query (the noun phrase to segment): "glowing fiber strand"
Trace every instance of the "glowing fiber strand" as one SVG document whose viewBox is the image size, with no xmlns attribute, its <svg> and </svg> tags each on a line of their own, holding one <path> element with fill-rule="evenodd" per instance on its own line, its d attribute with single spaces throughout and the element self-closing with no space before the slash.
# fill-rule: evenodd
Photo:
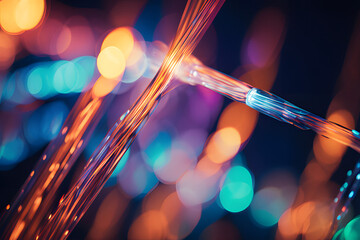
<svg viewBox="0 0 360 240">
<path fill-rule="evenodd" d="M 183 58 L 190 55 L 222 5 L 224 1 L 208 0 L 202 1 L 188 1 L 175 38 L 169 52 L 166 57 L 156 76 L 129 111 L 122 121 L 120 119 L 104 140 L 102 147 L 97 150 L 82 173 L 79 180 L 66 196 L 49 222 L 45 226 L 39 237 L 43 239 L 48 239 L 52 238 L 61 239 L 66 239 L 69 234 L 83 215 L 97 195 L 136 136 L 138 132 L 156 106 L 174 73 L 175 68 L 179 65 Z"/>
</svg>

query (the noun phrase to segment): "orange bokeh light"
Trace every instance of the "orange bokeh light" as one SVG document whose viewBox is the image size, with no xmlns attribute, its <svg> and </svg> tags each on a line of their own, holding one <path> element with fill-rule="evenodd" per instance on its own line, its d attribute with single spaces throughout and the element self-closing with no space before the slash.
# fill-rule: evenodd
<svg viewBox="0 0 360 240">
<path fill-rule="evenodd" d="M 19 1 L 9 0 L 4 0 L 0 2 L 0 24 L 2 29 L 6 32 L 10 34 L 19 34 L 23 32 L 24 30 L 19 27 L 16 23 L 15 13 L 17 5 Z"/>
<path fill-rule="evenodd" d="M 168 225 L 167 220 L 165 216 L 161 211 L 152 210 L 144 213 L 139 216 L 132 224 L 129 231 L 128 236 L 129 239 L 137 239 L 141 240 L 152 239 L 164 239 L 167 235 L 168 229 Z"/>
<path fill-rule="evenodd" d="M 110 46 L 118 48 L 123 54 L 126 60 L 129 56 L 132 51 L 134 46 L 134 39 L 133 34 L 129 28 L 123 27 L 121 27 L 114 30 L 106 36 L 106 37 L 103 42 L 101 47 L 101 51 Z"/>
<path fill-rule="evenodd" d="M 241 140 L 239 132 L 235 128 L 231 127 L 227 127 L 218 130 L 212 137 L 209 142 L 206 148 L 206 152 L 208 156 L 213 162 L 218 163 L 222 163 L 227 161 L 234 157 L 240 148 Z"/>
<path fill-rule="evenodd" d="M 328 138 L 322 137 L 320 136 L 315 139 L 314 144 L 314 153 L 318 161 L 324 164 L 334 164 L 339 163 L 347 148 L 345 145 Z M 328 120 L 340 124 L 349 128 L 354 128 L 355 122 L 353 117 L 351 113 L 345 109 L 341 109 L 334 112 L 329 115 Z"/>
<path fill-rule="evenodd" d="M 116 86 L 119 82 L 117 79 L 108 79 L 102 76 L 100 76 L 95 83 L 92 89 L 92 93 L 94 98 L 100 98 L 105 96 L 111 92 Z"/>
<path fill-rule="evenodd" d="M 183 239 L 193 231 L 200 219 L 201 215 L 201 206 L 199 205 L 191 207 L 185 206 L 181 201 L 178 196 L 177 192 L 173 192 L 164 200 L 162 205 L 161 210 L 166 217 L 168 224 L 168 234 L 167 239 Z"/>
<path fill-rule="evenodd" d="M 44 0 L 4 0 L 0 2 L 0 22 L 1 28 L 5 31 L 10 34 L 19 34 L 27 30 L 33 29 L 40 23 L 43 18 L 45 11 L 46 6 Z"/>
<path fill-rule="evenodd" d="M 226 108 L 223 112 L 220 118 L 218 125 L 218 129 L 229 127 L 233 127 L 237 130 L 241 137 L 241 144 L 247 141 L 250 136 L 255 128 L 258 116 L 258 112 L 243 104 L 238 102 L 234 102 L 229 105 Z"/>
<path fill-rule="evenodd" d="M 43 17 L 45 12 L 45 1 L 43 0 L 22 0 L 18 2 L 15 12 L 15 18 L 16 24 L 20 29 L 24 30 L 28 30 L 32 29 L 38 25 Z"/>
<path fill-rule="evenodd" d="M 1 51 L 0 58 L 0 70 L 4 70 L 10 67 L 11 66 L 15 59 L 17 44 L 17 39 L 15 39 L 15 36 L 10 36 L 4 32 L 0 31 L 0 53 Z"/>
</svg>

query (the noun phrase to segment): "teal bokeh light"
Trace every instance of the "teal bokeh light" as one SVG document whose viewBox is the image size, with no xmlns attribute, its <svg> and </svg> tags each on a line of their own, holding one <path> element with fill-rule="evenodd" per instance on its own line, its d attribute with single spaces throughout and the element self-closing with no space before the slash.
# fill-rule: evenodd
<svg viewBox="0 0 360 240">
<path fill-rule="evenodd" d="M 234 166 L 228 171 L 219 195 L 221 205 L 229 212 L 240 212 L 246 209 L 250 204 L 253 198 L 254 193 L 253 190 L 253 184 L 252 177 L 249 171 L 245 168 L 241 166 Z"/>
<path fill-rule="evenodd" d="M 162 131 L 161 130 L 156 137 L 149 145 L 144 151 L 145 155 L 144 157 L 145 163 L 153 169 L 156 167 L 156 168 L 160 168 L 164 166 L 168 161 L 169 160 L 166 153 L 169 148 L 170 150 L 172 140 L 171 136 L 168 132 Z"/>
<path fill-rule="evenodd" d="M 344 233 L 343 234 L 346 240 L 359 240 L 360 238 L 360 217 L 356 217 L 358 218 L 355 218 L 348 223 L 344 229 Z"/>
<path fill-rule="evenodd" d="M 259 190 L 255 195 L 254 199 L 250 206 L 251 214 L 254 220 L 260 225 L 265 227 L 269 227 L 275 225 L 278 221 L 281 216 L 285 211 L 289 205 L 280 190 L 274 187 L 270 187 Z"/>
<path fill-rule="evenodd" d="M 11 169 L 14 166 L 24 158 L 26 147 L 25 143 L 23 139 L 18 137 L 15 137 L 15 138 L 7 140 L 5 143 L 0 146 L 0 169 L 5 170 Z"/>
</svg>

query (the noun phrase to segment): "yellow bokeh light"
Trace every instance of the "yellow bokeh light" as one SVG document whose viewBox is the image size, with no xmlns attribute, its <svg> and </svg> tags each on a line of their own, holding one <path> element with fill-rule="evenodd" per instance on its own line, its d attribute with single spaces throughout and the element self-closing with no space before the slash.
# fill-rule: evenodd
<svg viewBox="0 0 360 240">
<path fill-rule="evenodd" d="M 128 28 L 124 27 L 121 27 L 114 30 L 110 33 L 107 36 L 104 40 L 102 45 L 101 47 L 101 51 L 111 46 L 115 47 L 121 50 L 126 59 L 128 58 L 133 49 L 134 45 L 134 38 L 132 32 Z"/>
<path fill-rule="evenodd" d="M 24 30 L 19 27 L 16 23 L 15 13 L 17 5 L 18 5 L 19 1 L 17 0 L 2 0 L 4 1 L 0 1 L 0 24 L 2 29 L 6 32 L 10 34 L 19 34 L 23 32 Z"/>
<path fill-rule="evenodd" d="M 38 25 L 43 17 L 45 12 L 45 0 L 4 0 L 0 2 L 0 24 L 2 29 L 6 32 L 10 34 L 20 34 L 26 30 L 32 29 Z"/>
<path fill-rule="evenodd" d="M 106 78 L 111 79 L 117 78 L 123 73 L 125 69 L 126 63 L 124 55 L 120 49 L 116 47 L 112 46 L 105 48 L 99 53 L 97 60 L 97 66 L 100 73 Z"/>
<path fill-rule="evenodd" d="M 45 1 L 43 0 L 20 0 L 17 5 L 16 7 L 15 14 L 15 18 L 16 24 L 20 29 L 24 30 L 28 30 L 32 29 L 37 26 L 40 22 L 44 14 L 45 10 Z"/>
</svg>

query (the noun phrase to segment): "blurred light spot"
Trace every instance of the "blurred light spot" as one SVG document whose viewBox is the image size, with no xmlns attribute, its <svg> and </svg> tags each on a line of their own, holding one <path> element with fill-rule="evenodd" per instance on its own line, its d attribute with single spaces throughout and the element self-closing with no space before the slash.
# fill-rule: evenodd
<svg viewBox="0 0 360 240">
<path fill-rule="evenodd" d="M 346 240 L 344 236 L 344 228 L 342 228 L 336 232 L 333 237 L 332 240 Z"/>
<path fill-rule="evenodd" d="M 257 185 L 260 185 L 260 190 L 254 196 L 253 202 L 251 203 L 250 208 L 253 219 L 260 225 L 265 227 L 269 227 L 277 223 L 280 217 L 285 211 L 294 201 L 297 190 L 297 186 L 295 177 L 287 170 L 272 170 L 268 175 L 261 179 L 261 182 Z"/>
<path fill-rule="evenodd" d="M 23 32 L 23 29 L 22 29 L 17 25 L 16 20 L 16 9 L 19 2 L 19 0 L 2 0 L 0 6 L 0 21 L 1 27 L 4 31 L 9 33 L 10 34 L 19 34 Z"/>
<path fill-rule="evenodd" d="M 24 132 L 25 137 L 29 144 L 33 146 L 41 146 L 56 137 L 59 132 L 62 125 L 66 118 L 68 113 L 68 109 L 66 105 L 62 102 L 53 102 L 40 107 L 34 112 L 25 123 Z"/>
<path fill-rule="evenodd" d="M 131 65 L 129 65 L 129 61 L 127 61 L 127 65 L 123 76 L 122 81 L 126 83 L 131 83 L 136 81 L 141 77 L 142 77 L 148 67 L 148 60 L 143 52 L 139 52 L 139 58 L 137 62 Z"/>
<path fill-rule="evenodd" d="M 169 184 L 170 183 L 175 183 L 186 171 L 195 167 L 197 158 L 194 153 L 192 153 L 191 149 L 182 147 L 177 145 L 169 150 L 163 153 L 160 157 L 160 161 L 156 161 L 154 165 L 154 171 L 157 177 L 161 182 Z M 165 159 L 161 159 L 162 158 L 167 158 Z"/>
<path fill-rule="evenodd" d="M 62 125 L 66 118 L 69 110 L 68 109 L 66 105 L 62 102 L 53 102 L 44 106 L 43 114 L 42 118 L 41 127 L 42 137 L 45 139 L 49 141 L 56 137 L 60 130 Z"/>
<path fill-rule="evenodd" d="M 65 52 L 69 47 L 71 43 L 72 35 L 72 33 L 69 27 L 65 25 L 64 25 L 61 30 L 56 42 L 56 53 L 59 55 Z"/>
<path fill-rule="evenodd" d="M 152 192 L 145 196 L 142 202 L 142 211 L 144 212 L 152 210 L 161 210 L 161 206 L 164 201 L 170 194 L 174 192 L 174 187 L 173 185 L 159 184 Z"/>
<path fill-rule="evenodd" d="M 111 46 L 110 47 L 104 48 L 100 53 L 97 59 L 97 65 L 100 73 L 106 78 L 113 79 L 119 77 L 122 75 L 125 69 L 126 61 L 125 63 L 125 58 L 121 50 L 115 47 Z"/>
<path fill-rule="evenodd" d="M 239 150 L 241 141 L 240 136 L 238 132 L 235 128 L 229 127 L 218 130 L 215 134 L 214 134 L 206 148 L 206 152 L 211 160 L 216 163 L 222 163 L 227 161 L 235 156 L 238 151 Z"/>
<path fill-rule="evenodd" d="M 5 170 L 9 169 L 23 159 L 23 158 L 25 154 L 25 143 L 22 138 L 15 137 L 17 138 L 10 139 L 4 143 L 0 146 L 0 167 L 3 171 L 4 168 Z"/>
<path fill-rule="evenodd" d="M 155 41 L 148 44 L 147 43 L 146 54 L 147 59 L 148 57 L 148 62 L 151 62 L 149 63 L 147 68 L 143 75 L 144 77 L 149 78 L 153 78 L 159 69 L 161 64 L 163 61 L 168 50 L 168 48 L 163 42 L 159 41 Z"/>
<path fill-rule="evenodd" d="M 145 154 L 144 159 L 146 164 L 147 164 L 152 168 L 154 169 L 156 163 L 156 168 L 160 168 L 165 165 L 168 160 L 169 156 L 168 151 L 170 149 L 172 140 L 171 136 L 169 133 L 164 131 L 160 131 L 157 135 L 146 148 L 144 152 Z"/>
<path fill-rule="evenodd" d="M 209 176 L 206 172 L 201 171 L 196 168 L 188 171 L 179 179 L 176 185 L 177 192 L 181 201 L 182 201 L 184 205 L 188 206 L 192 206 L 202 204 L 209 201 L 215 197 L 218 192 L 218 186 L 220 177 L 223 172 L 218 170 L 214 174 Z"/>
<path fill-rule="evenodd" d="M 326 239 L 329 234 L 334 218 L 334 216 L 332 211 L 333 207 L 326 204 L 328 203 L 321 202 L 317 202 L 314 210 L 306 221 L 304 226 L 303 224 L 303 236 L 308 240 Z"/>
<path fill-rule="evenodd" d="M 171 193 L 163 202 L 161 206 L 161 211 L 165 216 L 167 220 L 168 224 L 168 228 L 167 239 L 183 239 L 191 233 L 194 229 L 200 220 L 202 207 L 200 205 L 189 207 L 184 205 L 180 200 L 176 192 Z"/>
<path fill-rule="evenodd" d="M 27 86 L 29 93 L 36 97 L 41 98 L 47 95 L 47 90 L 45 85 L 46 79 L 43 80 L 44 77 L 46 77 L 46 69 L 39 67 L 35 67 L 30 73 L 28 76 L 27 82 Z"/>
<path fill-rule="evenodd" d="M 347 148 L 344 144 L 339 143 L 331 139 L 323 137 L 317 137 L 314 143 L 314 151 L 316 158 L 320 163 L 327 164 L 333 164 L 339 162 L 341 158 L 345 152 Z M 344 109 L 341 109 L 334 112 L 329 115 L 328 120 L 342 125 L 351 129 L 354 128 L 355 124 L 354 118 L 350 112 Z"/>
<path fill-rule="evenodd" d="M 232 127 L 237 130 L 241 137 L 241 144 L 247 141 L 251 135 L 255 127 L 258 117 L 258 112 L 245 105 L 241 103 L 234 102 L 228 105 L 221 115 L 218 125 L 218 129 L 222 129 L 228 127 Z"/>
<path fill-rule="evenodd" d="M 162 212 L 151 210 L 153 211 L 148 211 L 140 215 L 132 224 L 129 230 L 128 237 L 130 239 L 140 240 L 153 239 L 163 239 L 167 236 L 168 228 L 168 224 L 166 218 Z"/>
<path fill-rule="evenodd" d="M 118 178 L 118 182 L 125 193 L 131 197 L 142 197 L 155 187 L 158 182 L 156 177 L 153 172 L 149 171 L 146 166 L 142 161 L 141 155 L 142 154 L 138 153 L 132 156 L 131 156 L 124 168 L 125 169 L 119 173 Z"/>
<path fill-rule="evenodd" d="M 83 56 L 74 59 L 70 62 L 73 62 L 76 66 L 79 77 L 74 90 L 75 92 L 79 92 L 83 91 L 86 86 L 90 83 L 94 75 L 96 64 L 96 58 L 92 56 Z"/>
<path fill-rule="evenodd" d="M 291 237 L 293 238 L 301 234 L 306 239 L 312 240 L 319 239 L 325 239 L 328 235 L 332 225 L 332 221 L 334 220 L 333 212 L 331 206 L 323 202 L 305 202 L 293 209 L 291 208 L 284 213 L 281 217 L 278 224 L 279 228 L 279 232 L 283 237 L 287 238 Z"/>
<path fill-rule="evenodd" d="M 34 100 L 33 96 L 28 92 L 26 80 L 27 80 L 28 68 L 22 68 L 17 70 L 12 74 L 8 80 L 9 82 L 13 82 L 14 91 L 11 96 L 8 100 L 13 103 L 18 104 L 29 104 L 33 102 Z"/>
<path fill-rule="evenodd" d="M 222 205 L 227 211 L 234 212 L 239 212 L 245 210 L 250 204 L 253 198 L 253 190 L 252 177 L 250 173 L 246 168 L 239 166 L 233 166 L 227 173 L 222 188 L 221 188 L 219 197 Z"/>
<path fill-rule="evenodd" d="M 278 189 L 273 187 L 269 187 L 259 190 L 255 195 L 250 207 L 251 212 L 252 216 L 257 223 L 263 226 L 268 227 L 275 225 L 278 221 L 280 217 L 289 206 L 290 205 L 282 195 L 281 191 Z"/>
<path fill-rule="evenodd" d="M 15 58 L 17 42 L 15 38 L 1 31 L 0 32 L 0 53 L 1 51 L 0 58 L 0 70 L 4 70 L 9 68 L 13 63 Z M 1 14 L 1 9 L 0 11 L 0 16 Z"/>
<path fill-rule="evenodd" d="M 187 145 L 190 148 L 195 152 L 196 156 L 199 156 L 201 153 L 203 149 L 208 133 L 204 129 L 198 128 L 200 129 L 192 129 L 182 132 L 179 138 L 180 138 L 180 141 Z"/>
<path fill-rule="evenodd" d="M 360 239 L 360 217 L 356 217 L 358 218 L 355 218 L 348 223 L 344 229 L 344 233 L 343 233 L 346 240 L 356 240 Z"/>
<path fill-rule="evenodd" d="M 23 30 L 29 30 L 33 28 L 39 24 L 41 20 L 44 15 L 45 9 L 45 1 L 43 0 L 20 0 L 17 5 L 16 8 L 15 13 L 15 17 L 17 26 Z"/>
<path fill-rule="evenodd" d="M 123 54 L 125 58 L 126 59 L 127 59 L 132 51 L 134 46 L 134 39 L 133 34 L 130 28 L 122 27 L 121 27 L 114 30 L 106 36 L 101 47 L 101 51 L 102 51 L 106 48 L 111 47 L 115 47 L 119 49 Z"/>
<path fill-rule="evenodd" d="M 73 62 L 68 61 L 64 61 L 58 68 L 55 73 L 54 78 L 54 86 L 55 90 L 59 93 L 64 94 L 72 92 L 75 88 L 79 80 L 79 74 L 78 70 Z"/>
<path fill-rule="evenodd" d="M 278 222 L 278 226 L 279 234 L 285 238 L 285 239 L 290 238 L 290 237 L 295 239 L 295 238 L 299 232 L 299 230 L 295 222 L 296 218 L 295 217 L 295 211 L 291 208 L 287 209 L 280 218 Z"/>
<path fill-rule="evenodd" d="M 142 38 L 142 36 L 137 31 L 138 38 L 137 36 L 137 41 L 134 42 L 134 45 L 130 54 L 126 59 L 126 63 L 127 67 L 130 67 L 135 65 L 141 65 L 141 61 L 139 60 L 146 60 L 145 54 L 146 50 L 146 46 L 144 41 L 139 42 Z M 145 71 L 144 69 L 142 73 Z M 140 64 L 139 63 L 140 61 Z"/>
<path fill-rule="evenodd" d="M 117 189 L 115 189 L 110 192 L 102 202 L 98 210 L 92 227 L 88 235 L 87 239 L 111 239 L 115 238 L 116 230 L 118 226 L 120 220 L 122 216 L 128 205 L 128 199 L 121 195 Z"/>
<path fill-rule="evenodd" d="M 83 56 L 94 56 L 95 52 L 94 50 L 95 40 L 93 31 L 90 27 L 88 22 L 85 17 L 78 16 L 74 16 L 67 20 L 65 29 L 62 25 L 56 30 L 56 38 L 53 40 L 51 48 L 54 55 L 59 55 L 60 58 L 68 60 Z M 61 40 L 64 40 L 64 42 L 60 43 Z M 61 33 L 60 31 L 61 29 L 64 29 Z M 66 29 L 69 28 L 70 32 Z"/>
<path fill-rule="evenodd" d="M 103 97 L 107 95 L 117 86 L 119 82 L 118 79 L 109 79 L 102 76 L 100 76 L 95 83 L 92 89 L 93 96 L 97 98 L 99 98 Z"/>
</svg>

